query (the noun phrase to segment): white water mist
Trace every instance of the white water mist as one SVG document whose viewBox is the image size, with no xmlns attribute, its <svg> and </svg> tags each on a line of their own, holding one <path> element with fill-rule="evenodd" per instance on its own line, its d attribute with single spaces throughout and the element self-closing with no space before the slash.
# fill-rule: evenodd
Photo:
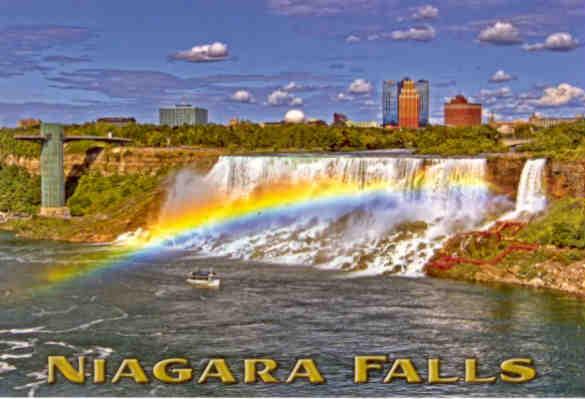
<svg viewBox="0 0 585 399">
<path fill-rule="evenodd" d="M 202 179 L 187 171 L 178 175 L 162 215 L 178 210 L 211 188 L 233 197 L 245 196 L 258 187 L 266 187 L 279 182 L 306 184 L 321 179 L 331 179 L 366 187 L 374 184 L 388 187 L 387 191 L 373 195 L 365 192 L 350 201 L 308 204 L 301 209 L 293 209 L 265 222 L 195 233 L 181 243 L 182 247 L 206 254 L 279 263 L 313 265 L 324 268 L 360 269 L 360 273 L 377 274 L 388 272 L 413 276 L 420 275 L 425 263 L 448 236 L 456 232 L 477 227 L 484 219 L 490 196 L 485 180 L 486 164 L 485 159 L 426 159 L 411 157 L 364 157 L 346 156 L 314 157 L 296 156 L 226 157 L 220 158 L 212 170 Z"/>
</svg>

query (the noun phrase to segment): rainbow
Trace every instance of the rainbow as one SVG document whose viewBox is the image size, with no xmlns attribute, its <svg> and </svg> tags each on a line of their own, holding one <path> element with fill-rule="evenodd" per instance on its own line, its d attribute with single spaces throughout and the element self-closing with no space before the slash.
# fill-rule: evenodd
<svg viewBox="0 0 585 399">
<path fill-rule="evenodd" d="M 375 182 L 364 187 L 356 183 L 339 181 L 334 179 L 323 179 L 318 181 L 285 182 L 257 188 L 251 192 L 244 195 L 232 195 L 225 193 L 217 193 L 201 199 L 196 199 L 185 207 L 167 212 L 162 219 L 151 223 L 146 232 L 129 238 L 120 245 L 113 245 L 104 251 L 93 254 L 90 259 L 73 259 L 66 264 L 60 264 L 48 269 L 42 277 L 43 283 L 51 286 L 106 270 L 113 270 L 131 266 L 139 260 L 144 261 L 166 252 L 174 245 L 187 242 L 194 236 L 220 230 L 226 232 L 258 226 L 276 218 L 288 217 L 293 218 L 302 214 L 307 210 L 316 208 L 325 212 L 330 209 L 346 208 L 369 202 L 384 201 L 390 199 L 401 191 L 401 187 L 393 187 L 386 182 Z M 460 187 L 486 187 L 485 181 L 469 176 L 459 176 L 455 184 Z M 419 192 L 432 191 L 433 187 L 426 186 L 422 174 L 415 177 L 415 186 Z"/>
</svg>

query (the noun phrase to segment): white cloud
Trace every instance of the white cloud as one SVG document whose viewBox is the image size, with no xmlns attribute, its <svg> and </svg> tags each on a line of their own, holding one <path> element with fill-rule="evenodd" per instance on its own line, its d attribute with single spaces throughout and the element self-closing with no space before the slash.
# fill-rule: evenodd
<svg viewBox="0 0 585 399">
<path fill-rule="evenodd" d="M 403 41 L 403 40 L 424 41 L 429 41 L 435 38 L 436 34 L 435 29 L 429 25 L 424 27 L 412 27 L 406 30 L 396 30 L 391 33 L 390 37 L 394 40 L 398 40 Z"/>
<path fill-rule="evenodd" d="M 350 35 L 345 38 L 346 43 L 357 43 L 361 41 L 360 37 L 359 37 L 355 35 Z"/>
<path fill-rule="evenodd" d="M 213 42 L 215 43 L 195 46 L 188 50 L 182 51 L 175 53 L 170 56 L 171 59 L 193 62 L 203 62 L 222 61 L 227 59 L 229 54 L 228 46 L 226 44 L 219 42 Z"/>
<path fill-rule="evenodd" d="M 512 96 L 512 90 L 508 87 L 501 87 L 503 88 L 493 90 L 485 89 L 480 90 L 479 97 L 479 98 L 483 99 L 504 98 Z"/>
<path fill-rule="evenodd" d="M 555 87 L 549 87 L 544 90 L 542 96 L 538 99 L 531 102 L 535 105 L 546 107 L 556 107 L 563 106 L 576 101 L 585 102 L 585 92 L 582 88 L 576 87 L 566 83 L 562 83 Z"/>
<path fill-rule="evenodd" d="M 515 77 L 509 74 L 502 70 L 498 70 L 498 71 L 494 73 L 491 77 L 489 81 L 493 83 L 501 83 L 510 81 L 515 79 Z"/>
<path fill-rule="evenodd" d="M 254 102 L 254 100 L 253 96 L 249 91 L 245 90 L 239 90 L 235 92 L 234 92 L 232 96 L 230 98 L 232 101 L 246 103 L 250 103 Z"/>
<path fill-rule="evenodd" d="M 296 83 L 297 82 L 292 81 L 290 82 L 282 88 L 285 91 L 293 91 L 301 89 L 301 86 Z"/>
<path fill-rule="evenodd" d="M 508 22 L 497 21 L 494 25 L 489 26 L 479 32 L 478 39 L 479 41 L 498 45 L 508 45 L 521 43 L 522 41 L 519 30 L 512 24 Z"/>
<path fill-rule="evenodd" d="M 417 7 L 414 12 L 412 16 L 412 18 L 417 20 L 428 19 L 426 20 L 434 19 L 438 18 L 439 14 L 439 10 L 438 8 L 431 5 L 422 5 L 424 6 Z"/>
<path fill-rule="evenodd" d="M 358 94 L 368 94 L 372 92 L 373 90 L 373 85 L 369 82 L 364 79 L 359 78 L 355 80 L 349 85 L 348 90 L 349 93 Z"/>
<path fill-rule="evenodd" d="M 353 96 L 351 96 L 347 94 L 342 92 L 337 95 L 336 98 L 339 101 L 349 101 L 353 100 Z"/>
<path fill-rule="evenodd" d="M 579 46 L 579 41 L 573 37 L 570 33 L 560 32 L 549 35 L 543 43 L 528 44 L 523 47 L 526 51 L 536 51 L 547 50 L 560 52 L 573 50 Z"/>
<path fill-rule="evenodd" d="M 303 105 L 303 100 L 299 97 L 295 97 L 285 90 L 277 89 L 270 94 L 267 99 L 267 103 L 272 106 L 291 105 Z"/>
</svg>

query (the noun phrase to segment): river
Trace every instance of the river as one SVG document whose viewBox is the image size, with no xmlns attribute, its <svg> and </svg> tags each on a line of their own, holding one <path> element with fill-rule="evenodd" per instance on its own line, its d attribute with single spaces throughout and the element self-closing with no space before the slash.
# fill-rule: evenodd
<svg viewBox="0 0 585 399">
<path fill-rule="evenodd" d="M 423 278 L 365 276 L 349 278 L 346 273 L 309 267 L 202 258 L 191 251 L 175 251 L 170 255 L 131 262 L 120 268 L 110 268 L 47 287 L 41 284 L 47 271 L 80 255 L 84 257 L 104 251 L 105 247 L 21 241 L 3 233 L 0 239 L 0 396 L 30 395 L 63 396 L 156 396 L 365 395 L 372 396 L 405 395 L 496 395 L 581 396 L 585 394 L 585 302 L 567 295 L 518 287 L 477 285 Z M 294 359 L 301 357 L 313 357 L 328 381 L 323 385 L 294 384 L 256 385 L 187 384 L 177 385 L 120 383 L 116 385 L 45 384 L 47 355 L 64 355 L 72 358 L 81 354 L 91 357 L 107 357 L 111 365 L 117 365 L 121 358 L 138 357 L 147 366 L 161 359 L 178 356 L 189 358 L 196 369 L 211 357 L 226 357 L 241 381 L 242 360 L 248 357 L 268 356 L 278 360 L 283 369 L 279 377 L 284 378 Z M 477 357 L 484 373 L 496 373 L 501 360 L 517 356 L 533 358 L 539 375 L 535 381 L 519 385 L 499 383 L 491 385 L 407 385 L 403 383 L 354 385 L 352 381 L 352 356 L 372 353 L 412 358 L 422 372 L 428 357 L 442 357 L 445 372 L 461 375 L 465 357 Z M 197 290 L 185 285 L 184 275 L 194 267 L 212 267 L 224 278 L 222 290 L 211 292 Z"/>
</svg>

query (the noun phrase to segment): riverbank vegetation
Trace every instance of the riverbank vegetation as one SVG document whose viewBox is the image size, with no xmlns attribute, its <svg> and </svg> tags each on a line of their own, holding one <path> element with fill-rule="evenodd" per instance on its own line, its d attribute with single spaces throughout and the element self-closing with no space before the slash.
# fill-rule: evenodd
<svg viewBox="0 0 585 399">
<path fill-rule="evenodd" d="M 41 200 L 41 180 L 39 176 L 30 175 L 25 169 L 14 166 L 2 166 L 0 163 L 0 212 L 16 214 L 32 214 L 37 213 Z"/>
<path fill-rule="evenodd" d="M 310 124 L 274 124 L 262 125 L 250 123 L 241 123 L 233 126 L 217 125 L 184 126 L 175 128 L 148 124 L 131 124 L 124 126 L 116 126 L 100 123 L 89 123 L 81 125 L 68 125 L 65 129 L 67 135 L 107 136 L 110 132 L 117 137 L 129 138 L 133 141 L 132 145 L 139 147 L 172 147 L 189 146 L 227 149 L 232 153 L 245 152 L 329 151 L 329 152 L 406 148 L 421 154 L 434 154 L 446 156 L 501 152 L 508 150 L 500 144 L 501 134 L 487 125 L 467 128 L 456 128 L 441 126 L 430 126 L 419 130 L 367 128 Z M 532 152 L 536 156 L 558 159 L 585 159 L 585 121 L 557 125 L 544 129 L 521 128 L 516 135 L 533 141 L 520 147 L 519 151 Z M 0 129 L 0 160 L 7 155 L 38 157 L 40 150 L 38 144 L 13 140 L 16 134 L 30 135 L 39 134 L 38 129 Z M 103 143 L 77 142 L 66 145 L 66 153 L 84 153 L 88 148 L 108 145 Z"/>
<path fill-rule="evenodd" d="M 129 138 L 133 141 L 132 145 L 140 147 L 172 147 L 189 146 L 223 148 L 231 152 L 344 151 L 374 150 L 404 148 L 411 149 L 422 154 L 457 155 L 474 155 L 486 152 L 497 152 L 506 150 L 498 144 L 499 134 L 488 126 L 468 128 L 449 128 L 442 126 L 431 126 L 420 130 L 365 128 L 303 124 L 261 125 L 249 123 L 243 123 L 233 126 L 216 125 L 188 126 L 173 128 L 165 126 L 134 124 L 123 126 L 115 126 L 98 123 L 91 124 L 66 126 L 66 135 L 106 136 L 110 133 L 117 137 Z M 37 157 L 39 153 L 39 145 L 13 140 L 16 134 L 39 134 L 38 130 L 10 129 L 1 129 L 0 134 L 0 154 L 30 157 Z M 88 142 L 71 143 L 66 146 L 66 153 L 81 153 L 99 144 Z"/>
<path fill-rule="evenodd" d="M 562 124 L 544 129 L 535 130 L 528 134 L 526 133 L 523 138 L 533 139 L 531 143 L 522 146 L 517 150 L 530 152 L 539 157 L 562 160 L 576 160 L 585 159 L 585 121 Z"/>
<path fill-rule="evenodd" d="M 9 214 L 19 216 L 10 218 L 8 222 L 0 225 L 2 229 L 13 231 L 20 236 L 33 239 L 46 239 L 81 242 L 108 242 L 114 240 L 119 234 L 142 227 L 157 216 L 164 194 L 165 172 L 155 175 L 145 175 L 139 174 L 104 176 L 94 173 L 82 176 L 79 181 L 73 195 L 68 198 L 67 204 L 74 218 L 66 220 L 45 218 L 37 216 L 40 203 L 40 178 L 26 177 L 26 171 L 16 167 L 0 169 L 0 210 Z M 21 185 L 28 188 L 20 193 L 18 189 Z M 9 193 L 13 193 L 10 197 L 5 198 Z"/>
<path fill-rule="evenodd" d="M 519 230 L 503 230 L 497 233 L 493 228 L 490 233 L 462 235 L 451 238 L 429 263 L 426 269 L 431 276 L 461 280 L 489 282 L 500 282 L 550 288 L 574 293 L 585 296 L 585 198 L 566 198 L 552 203 L 545 212 L 532 220 Z M 451 267 L 441 267 L 441 261 L 450 257 Z"/>
</svg>

